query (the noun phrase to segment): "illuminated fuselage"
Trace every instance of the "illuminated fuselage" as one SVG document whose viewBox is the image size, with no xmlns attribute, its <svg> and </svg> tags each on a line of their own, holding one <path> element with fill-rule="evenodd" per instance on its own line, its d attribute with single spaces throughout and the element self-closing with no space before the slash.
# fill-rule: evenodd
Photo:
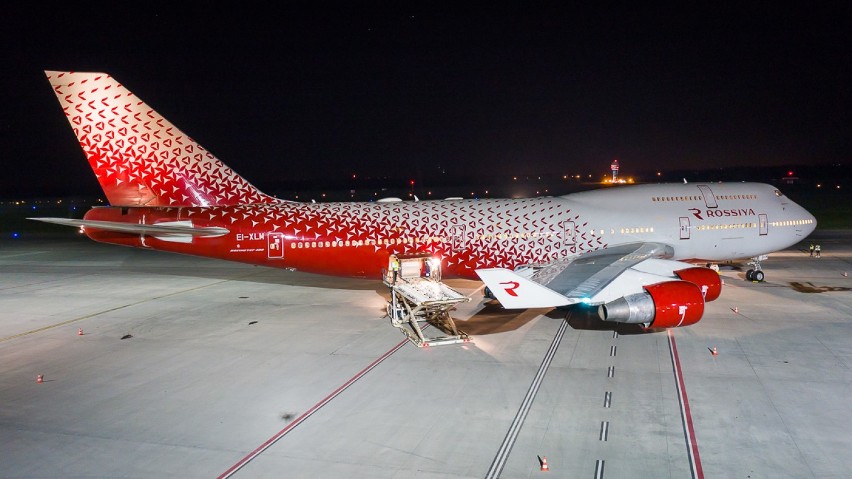
<svg viewBox="0 0 852 479">
<path fill-rule="evenodd" d="M 752 257 L 786 248 L 808 236 L 816 226 L 813 216 L 770 185 L 754 183 L 721 183 L 717 184 L 664 184 L 617 187 L 554 197 L 519 199 L 487 199 L 352 203 L 298 203 L 288 202 L 210 207 L 99 207 L 87 212 L 85 219 L 143 224 L 183 223 L 198 227 L 224 227 L 230 232 L 219 237 L 169 237 L 111 232 L 87 226 L 85 230 L 92 240 L 332 275 L 379 277 L 391 254 L 428 252 L 442 261 L 443 275 L 476 278 L 475 269 L 537 264 L 624 243 L 657 242 L 674 246 L 674 259 L 712 261 Z"/>
</svg>

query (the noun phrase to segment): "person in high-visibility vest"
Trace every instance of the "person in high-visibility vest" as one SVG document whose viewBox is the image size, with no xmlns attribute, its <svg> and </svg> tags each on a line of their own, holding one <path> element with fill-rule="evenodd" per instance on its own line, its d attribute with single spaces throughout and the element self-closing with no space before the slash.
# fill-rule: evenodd
<svg viewBox="0 0 852 479">
<path fill-rule="evenodd" d="M 820 258 L 821 256 L 821 248 L 819 244 L 817 244 L 814 249 L 816 258 Z"/>
<path fill-rule="evenodd" d="M 810 257 L 813 257 L 814 255 L 815 249 L 815 245 L 812 243 L 810 243 L 809 247 Z"/>
<path fill-rule="evenodd" d="M 400 264 L 398 258 L 394 257 L 392 260 L 391 266 L 393 273 L 393 279 L 392 283 L 395 284 L 396 282 L 400 267 Z"/>
</svg>

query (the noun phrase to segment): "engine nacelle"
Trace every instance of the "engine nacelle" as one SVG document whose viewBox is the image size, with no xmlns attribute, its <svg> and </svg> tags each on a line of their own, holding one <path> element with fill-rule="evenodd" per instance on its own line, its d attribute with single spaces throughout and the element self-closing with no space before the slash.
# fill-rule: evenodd
<svg viewBox="0 0 852 479">
<path fill-rule="evenodd" d="M 712 301 L 718 298 L 721 293 L 722 284 L 720 275 L 715 271 L 709 268 L 701 267 L 694 267 L 680 270 L 673 272 L 682 280 L 691 282 L 699 286 L 704 296 L 704 301 Z"/>
<path fill-rule="evenodd" d="M 669 281 L 645 286 L 645 292 L 638 293 L 622 297 L 598 307 L 598 313 L 602 320 L 636 324 L 652 325 L 661 328 L 677 327 L 690 325 L 699 321 L 703 315 L 704 307 L 704 296 L 698 285 L 689 281 Z"/>
</svg>

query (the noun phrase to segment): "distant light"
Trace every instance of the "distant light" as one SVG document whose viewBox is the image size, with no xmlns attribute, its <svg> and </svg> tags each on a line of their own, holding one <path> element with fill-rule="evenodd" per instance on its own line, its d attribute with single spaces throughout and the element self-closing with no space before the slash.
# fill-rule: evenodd
<svg viewBox="0 0 852 479">
<path fill-rule="evenodd" d="M 32 207 L 32 210 L 36 210 L 36 206 L 34 204 Z"/>
<path fill-rule="evenodd" d="M 17 238 L 21 235 L 19 233 L 15 232 L 13 233 L 12 234 L 12 238 Z"/>
<path fill-rule="evenodd" d="M 822 185 L 821 184 L 817 184 L 816 186 L 817 188 L 821 188 Z"/>
<path fill-rule="evenodd" d="M 581 299 L 581 302 L 585 304 L 589 304 L 590 302 L 590 298 L 586 297 L 585 297 Z"/>
<path fill-rule="evenodd" d="M 412 187 L 415 183 L 413 179 L 409 181 L 409 183 Z"/>
<path fill-rule="evenodd" d="M 793 176 L 794 172 L 792 171 L 788 171 L 788 176 Z"/>
<path fill-rule="evenodd" d="M 657 176 L 661 176 L 661 172 L 657 172 L 656 174 Z"/>
</svg>

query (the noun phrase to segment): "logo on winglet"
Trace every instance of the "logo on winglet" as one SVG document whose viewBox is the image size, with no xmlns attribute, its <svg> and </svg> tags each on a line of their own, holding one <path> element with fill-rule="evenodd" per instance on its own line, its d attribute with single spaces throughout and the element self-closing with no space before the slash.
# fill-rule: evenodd
<svg viewBox="0 0 852 479">
<path fill-rule="evenodd" d="M 504 288 L 507 294 L 517 298 L 518 294 L 514 291 L 521 285 L 517 282 L 513 281 L 510 281 L 506 282 L 502 282 L 498 284 L 505 285 L 510 285 Z"/>
</svg>

